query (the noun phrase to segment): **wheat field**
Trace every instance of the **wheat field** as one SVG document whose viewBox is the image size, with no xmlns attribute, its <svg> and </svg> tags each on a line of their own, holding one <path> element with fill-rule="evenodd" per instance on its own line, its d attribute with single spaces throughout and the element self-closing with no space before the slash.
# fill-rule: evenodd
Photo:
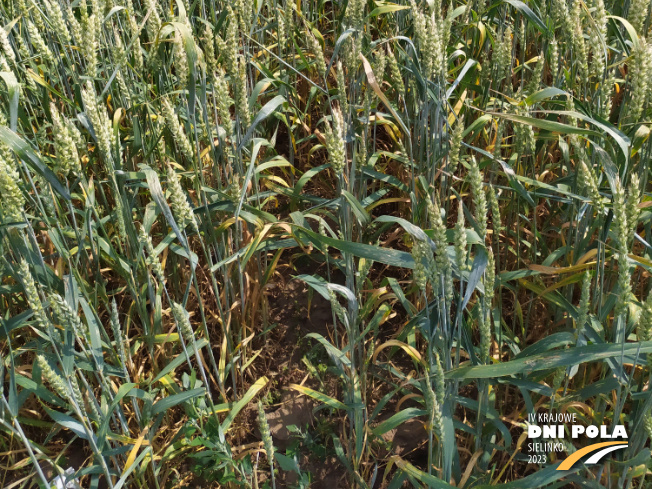
<svg viewBox="0 0 652 489">
<path fill-rule="evenodd" d="M 651 486 L 652 262 L 651 118 L 652 114 L 652 21 L 647 0 L 4 0 L 0 1 L 0 487 L 8 488 L 429 488 L 646 488 Z M 624 425 L 629 445 L 597 464 L 556 471 L 560 461 L 591 441 L 555 438 L 562 451 L 529 448 L 528 425 L 539 412 L 569 413 L 582 425 Z"/>
</svg>

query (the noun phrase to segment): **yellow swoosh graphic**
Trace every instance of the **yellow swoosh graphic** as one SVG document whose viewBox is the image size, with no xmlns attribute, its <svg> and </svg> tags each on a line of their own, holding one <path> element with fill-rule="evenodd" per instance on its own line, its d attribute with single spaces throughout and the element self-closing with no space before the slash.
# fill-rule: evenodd
<svg viewBox="0 0 652 489">
<path fill-rule="evenodd" d="M 563 461 L 556 470 L 568 470 L 580 459 L 584 456 L 601 448 L 609 446 L 618 445 L 625 445 L 628 443 L 621 441 L 616 441 L 612 442 L 603 442 L 587 446 L 581 449 L 574 453 Z"/>
</svg>

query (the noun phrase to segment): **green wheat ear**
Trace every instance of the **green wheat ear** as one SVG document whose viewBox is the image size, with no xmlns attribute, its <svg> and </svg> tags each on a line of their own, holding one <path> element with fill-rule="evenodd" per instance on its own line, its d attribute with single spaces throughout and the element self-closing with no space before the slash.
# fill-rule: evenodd
<svg viewBox="0 0 652 489">
<path fill-rule="evenodd" d="M 272 483 L 272 487 L 275 487 L 274 458 L 275 451 L 270 429 L 264 409 L 261 401 L 258 401 L 257 407 L 258 411 L 258 415 L 257 420 L 260 431 L 263 444 L 268 462 L 270 466 L 270 471 Z"/>
<path fill-rule="evenodd" d="M 63 399 L 66 400 L 70 397 L 70 390 L 66 385 L 62 377 L 55 372 L 47 361 L 42 355 L 37 355 L 37 363 L 42 373 L 43 378 L 46 380 L 54 392 Z"/>
<path fill-rule="evenodd" d="M 168 187 L 170 194 L 170 202 L 173 212 L 181 227 L 184 228 L 190 223 L 195 230 L 198 226 L 193 211 L 188 201 L 188 199 L 181 185 L 179 177 L 171 164 L 168 163 L 167 167 Z"/>
<path fill-rule="evenodd" d="M 55 148 L 57 159 L 57 165 L 60 172 L 66 175 L 72 172 L 81 176 L 82 170 L 76 143 L 71 131 L 69 122 L 61 117 L 55 104 L 51 102 L 50 111 L 52 116 Z"/>
<path fill-rule="evenodd" d="M 18 275 L 23 283 L 24 289 L 28 303 L 33 312 L 36 323 L 39 328 L 46 330 L 50 327 L 50 322 L 45 312 L 36 284 L 26 261 L 23 259 L 18 265 Z M 0 178 L 2 177 L 2 173 L 0 171 Z"/>
<path fill-rule="evenodd" d="M 6 29 L 0 27 L 0 47 L 2 51 L 7 58 L 12 64 L 16 62 L 16 56 L 9 40 Z"/>
<path fill-rule="evenodd" d="M 25 202 L 25 198 L 18 185 L 19 179 L 19 175 L 8 163 L 0 154 L 0 204 L 2 204 L 2 214 L 7 221 L 23 221 L 23 209 Z"/>
<path fill-rule="evenodd" d="M 194 152 L 183 127 L 181 125 L 172 105 L 168 99 L 165 97 L 162 101 L 162 109 L 166 125 L 168 128 L 176 145 L 188 160 L 192 161 Z"/>
<path fill-rule="evenodd" d="M 181 304 L 173 302 L 171 305 L 174 318 L 178 326 L 179 330 L 183 336 L 186 341 L 191 342 L 194 338 L 194 332 L 190 320 L 189 315 L 187 311 Z"/>
<path fill-rule="evenodd" d="M 271 435 L 269 426 L 263 406 L 261 401 L 258 401 L 258 423 L 264 447 L 269 461 L 273 461 L 274 457 L 274 447 Z"/>
<path fill-rule="evenodd" d="M 455 227 L 454 240 L 455 252 L 457 264 L 460 271 L 462 272 L 469 269 L 469 266 L 467 262 L 467 238 L 465 226 L 465 220 L 462 201 L 460 200 L 458 203 L 457 219 Z"/>
<path fill-rule="evenodd" d="M 344 171 L 346 164 L 346 151 L 344 139 L 344 123 L 342 113 L 339 108 L 333 108 L 332 124 L 327 121 L 325 128 L 326 147 L 329 155 L 329 161 L 334 172 L 337 176 Z"/>
</svg>

